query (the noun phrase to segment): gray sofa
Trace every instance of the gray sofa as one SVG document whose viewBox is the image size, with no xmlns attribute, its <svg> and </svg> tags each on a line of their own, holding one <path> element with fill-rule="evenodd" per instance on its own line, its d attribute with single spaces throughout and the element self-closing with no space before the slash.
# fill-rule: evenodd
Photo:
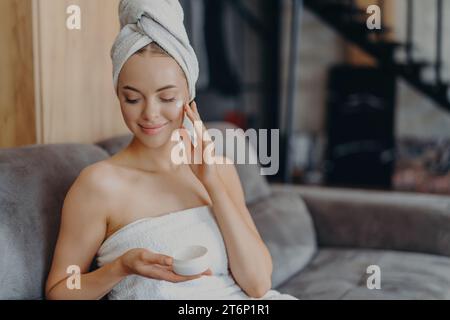
<svg viewBox="0 0 450 320">
<path fill-rule="evenodd" d="M 237 164 L 237 168 L 245 193 L 247 205 L 272 255 L 274 264 L 273 288 L 301 299 L 450 299 L 450 198 L 441 196 L 299 186 L 268 183 L 259 173 L 259 166 Z M 100 142 L 95 145 L 70 144 L 54 145 L 39 145 L 0 150 L 0 299 L 43 299 L 45 281 L 50 265 L 59 227 L 60 213 L 65 195 L 78 174 L 84 167 L 108 157 L 127 145 L 131 136 L 123 136 Z M 381 289 L 369 289 L 367 283 L 373 275 L 367 271 L 372 264 L 379 267 Z M 227 123 L 206 123 L 207 127 L 222 130 L 235 127 Z"/>
</svg>

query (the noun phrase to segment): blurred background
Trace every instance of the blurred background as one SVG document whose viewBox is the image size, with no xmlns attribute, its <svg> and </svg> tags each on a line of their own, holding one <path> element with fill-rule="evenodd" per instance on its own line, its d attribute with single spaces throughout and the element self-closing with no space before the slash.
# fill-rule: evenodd
<svg viewBox="0 0 450 320">
<path fill-rule="evenodd" d="M 243 129 L 280 129 L 280 170 L 277 176 L 268 176 L 268 180 L 300 184 L 450 194 L 450 0 L 308 0 L 180 0 L 185 12 L 185 22 L 191 41 L 200 61 L 200 74 L 197 103 L 204 121 L 229 121 Z M 119 28 L 117 12 L 118 0 L 0 0 L 0 148 L 10 148 L 33 144 L 70 143 L 91 143 L 128 132 L 123 122 L 112 82 L 112 69 L 109 52 Z M 78 5 L 81 10 L 81 30 L 71 30 L 66 27 L 69 5 Z M 366 10 L 371 4 L 380 7 L 380 28 L 371 30 L 366 22 L 374 16 Z"/>
</svg>

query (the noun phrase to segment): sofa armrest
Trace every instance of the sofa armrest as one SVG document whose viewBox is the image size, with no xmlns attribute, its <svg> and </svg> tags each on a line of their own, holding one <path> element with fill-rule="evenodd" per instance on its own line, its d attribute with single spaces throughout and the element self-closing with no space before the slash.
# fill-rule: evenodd
<svg viewBox="0 0 450 320">
<path fill-rule="evenodd" d="M 368 248 L 376 249 L 410 251 L 441 255 L 450 256 L 450 197 L 424 194 L 412 194 L 399 192 L 370 191 L 355 189 L 344 189 L 278 184 L 271 184 L 272 191 L 293 192 L 298 193 L 305 201 L 312 217 L 316 230 L 318 245 L 322 246 Z"/>
</svg>

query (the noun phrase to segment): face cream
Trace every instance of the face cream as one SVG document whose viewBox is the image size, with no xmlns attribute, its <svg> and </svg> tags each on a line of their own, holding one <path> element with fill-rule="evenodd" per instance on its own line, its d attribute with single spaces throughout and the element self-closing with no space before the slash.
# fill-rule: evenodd
<svg viewBox="0 0 450 320">
<path fill-rule="evenodd" d="M 176 100 L 176 106 L 178 109 L 182 108 L 184 103 L 183 102 L 182 100 L 178 100 L 177 102 Z"/>
<path fill-rule="evenodd" d="M 206 271 L 210 266 L 208 251 L 206 247 L 198 245 L 190 245 L 182 248 L 174 252 L 173 257 L 173 271 L 180 275 L 188 276 L 197 275 L 202 273 Z"/>
</svg>

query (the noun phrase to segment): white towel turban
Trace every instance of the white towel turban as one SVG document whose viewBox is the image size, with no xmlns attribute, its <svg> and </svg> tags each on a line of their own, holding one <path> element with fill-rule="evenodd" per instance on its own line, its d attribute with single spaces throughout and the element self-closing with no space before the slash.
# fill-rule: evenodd
<svg viewBox="0 0 450 320">
<path fill-rule="evenodd" d="M 113 64 L 113 76 L 114 86 L 117 90 L 119 74 L 126 61 L 136 52 L 150 43 L 155 42 L 176 60 L 186 75 L 190 97 L 190 101 L 194 100 L 196 93 L 195 88 L 199 73 L 199 67 L 197 57 L 190 43 L 184 24 L 184 12 L 178 0 L 121 0 L 119 7 L 119 13 L 121 29 L 111 50 L 111 56 Z"/>
</svg>

